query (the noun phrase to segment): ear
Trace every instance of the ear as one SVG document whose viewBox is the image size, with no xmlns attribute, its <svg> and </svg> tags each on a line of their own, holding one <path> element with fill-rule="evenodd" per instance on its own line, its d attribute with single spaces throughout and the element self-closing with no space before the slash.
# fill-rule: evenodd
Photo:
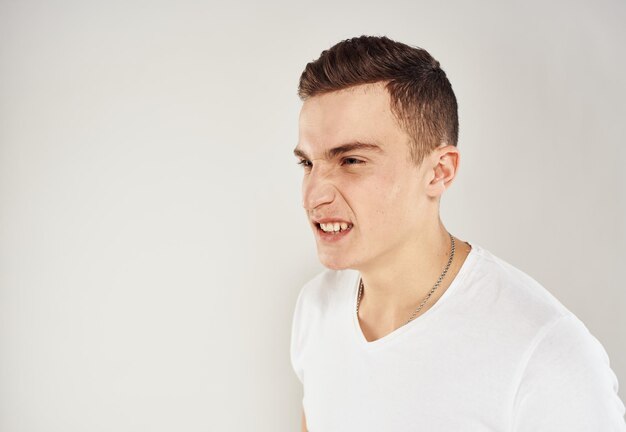
<svg viewBox="0 0 626 432">
<path fill-rule="evenodd" d="M 460 155 L 456 146 L 443 144 L 434 150 L 428 158 L 429 170 L 427 174 L 427 178 L 428 184 L 426 188 L 427 195 L 433 198 L 440 198 L 446 190 L 452 183 L 457 174 L 460 159 Z"/>
</svg>

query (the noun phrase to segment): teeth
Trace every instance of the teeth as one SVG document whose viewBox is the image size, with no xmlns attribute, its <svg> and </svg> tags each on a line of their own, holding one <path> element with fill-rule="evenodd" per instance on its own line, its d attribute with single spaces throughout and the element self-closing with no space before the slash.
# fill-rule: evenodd
<svg viewBox="0 0 626 432">
<path fill-rule="evenodd" d="M 325 223 L 327 224 L 321 223 L 320 225 L 321 229 L 326 232 L 337 232 L 345 230 L 349 228 L 350 227 L 351 229 L 351 224 L 350 224 L 343 222 L 335 222 L 333 223 Z"/>
</svg>

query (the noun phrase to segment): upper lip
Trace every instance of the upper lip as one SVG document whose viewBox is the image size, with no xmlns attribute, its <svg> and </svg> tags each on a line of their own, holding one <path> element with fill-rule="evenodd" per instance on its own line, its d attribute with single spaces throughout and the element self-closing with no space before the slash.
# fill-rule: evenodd
<svg viewBox="0 0 626 432">
<path fill-rule="evenodd" d="M 328 218 L 314 219 L 313 218 L 313 222 L 317 224 L 328 223 L 344 223 L 351 224 L 351 222 L 343 219 L 327 217 Z"/>
</svg>

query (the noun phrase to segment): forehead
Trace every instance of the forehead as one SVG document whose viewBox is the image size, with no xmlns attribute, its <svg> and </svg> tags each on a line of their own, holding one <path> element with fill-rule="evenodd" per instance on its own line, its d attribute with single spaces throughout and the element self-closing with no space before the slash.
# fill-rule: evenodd
<svg viewBox="0 0 626 432">
<path fill-rule="evenodd" d="M 400 128 L 390 109 L 390 97 L 382 82 L 355 86 L 348 89 L 327 93 L 309 98 L 303 104 L 299 119 L 299 140 L 298 147 L 304 149 L 325 149 L 338 143 L 354 141 L 375 142 L 386 148 L 398 142 L 404 142 L 408 137 Z"/>
</svg>

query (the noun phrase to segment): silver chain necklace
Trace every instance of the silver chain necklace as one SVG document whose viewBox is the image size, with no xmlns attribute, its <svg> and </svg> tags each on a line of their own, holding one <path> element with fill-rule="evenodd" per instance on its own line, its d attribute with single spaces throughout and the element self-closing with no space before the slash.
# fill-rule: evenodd
<svg viewBox="0 0 626 432">
<path fill-rule="evenodd" d="M 448 270 L 453 259 L 455 251 L 455 242 L 453 236 L 449 233 L 451 241 L 451 251 L 449 259 L 442 273 L 437 281 L 433 287 L 419 306 L 413 313 L 407 322 L 407 324 L 414 319 L 416 315 L 422 308 L 427 301 L 440 284 Z M 358 297 L 356 307 L 357 319 L 358 317 L 358 312 L 364 286 L 361 278 L 360 280 Z"/>
</svg>

